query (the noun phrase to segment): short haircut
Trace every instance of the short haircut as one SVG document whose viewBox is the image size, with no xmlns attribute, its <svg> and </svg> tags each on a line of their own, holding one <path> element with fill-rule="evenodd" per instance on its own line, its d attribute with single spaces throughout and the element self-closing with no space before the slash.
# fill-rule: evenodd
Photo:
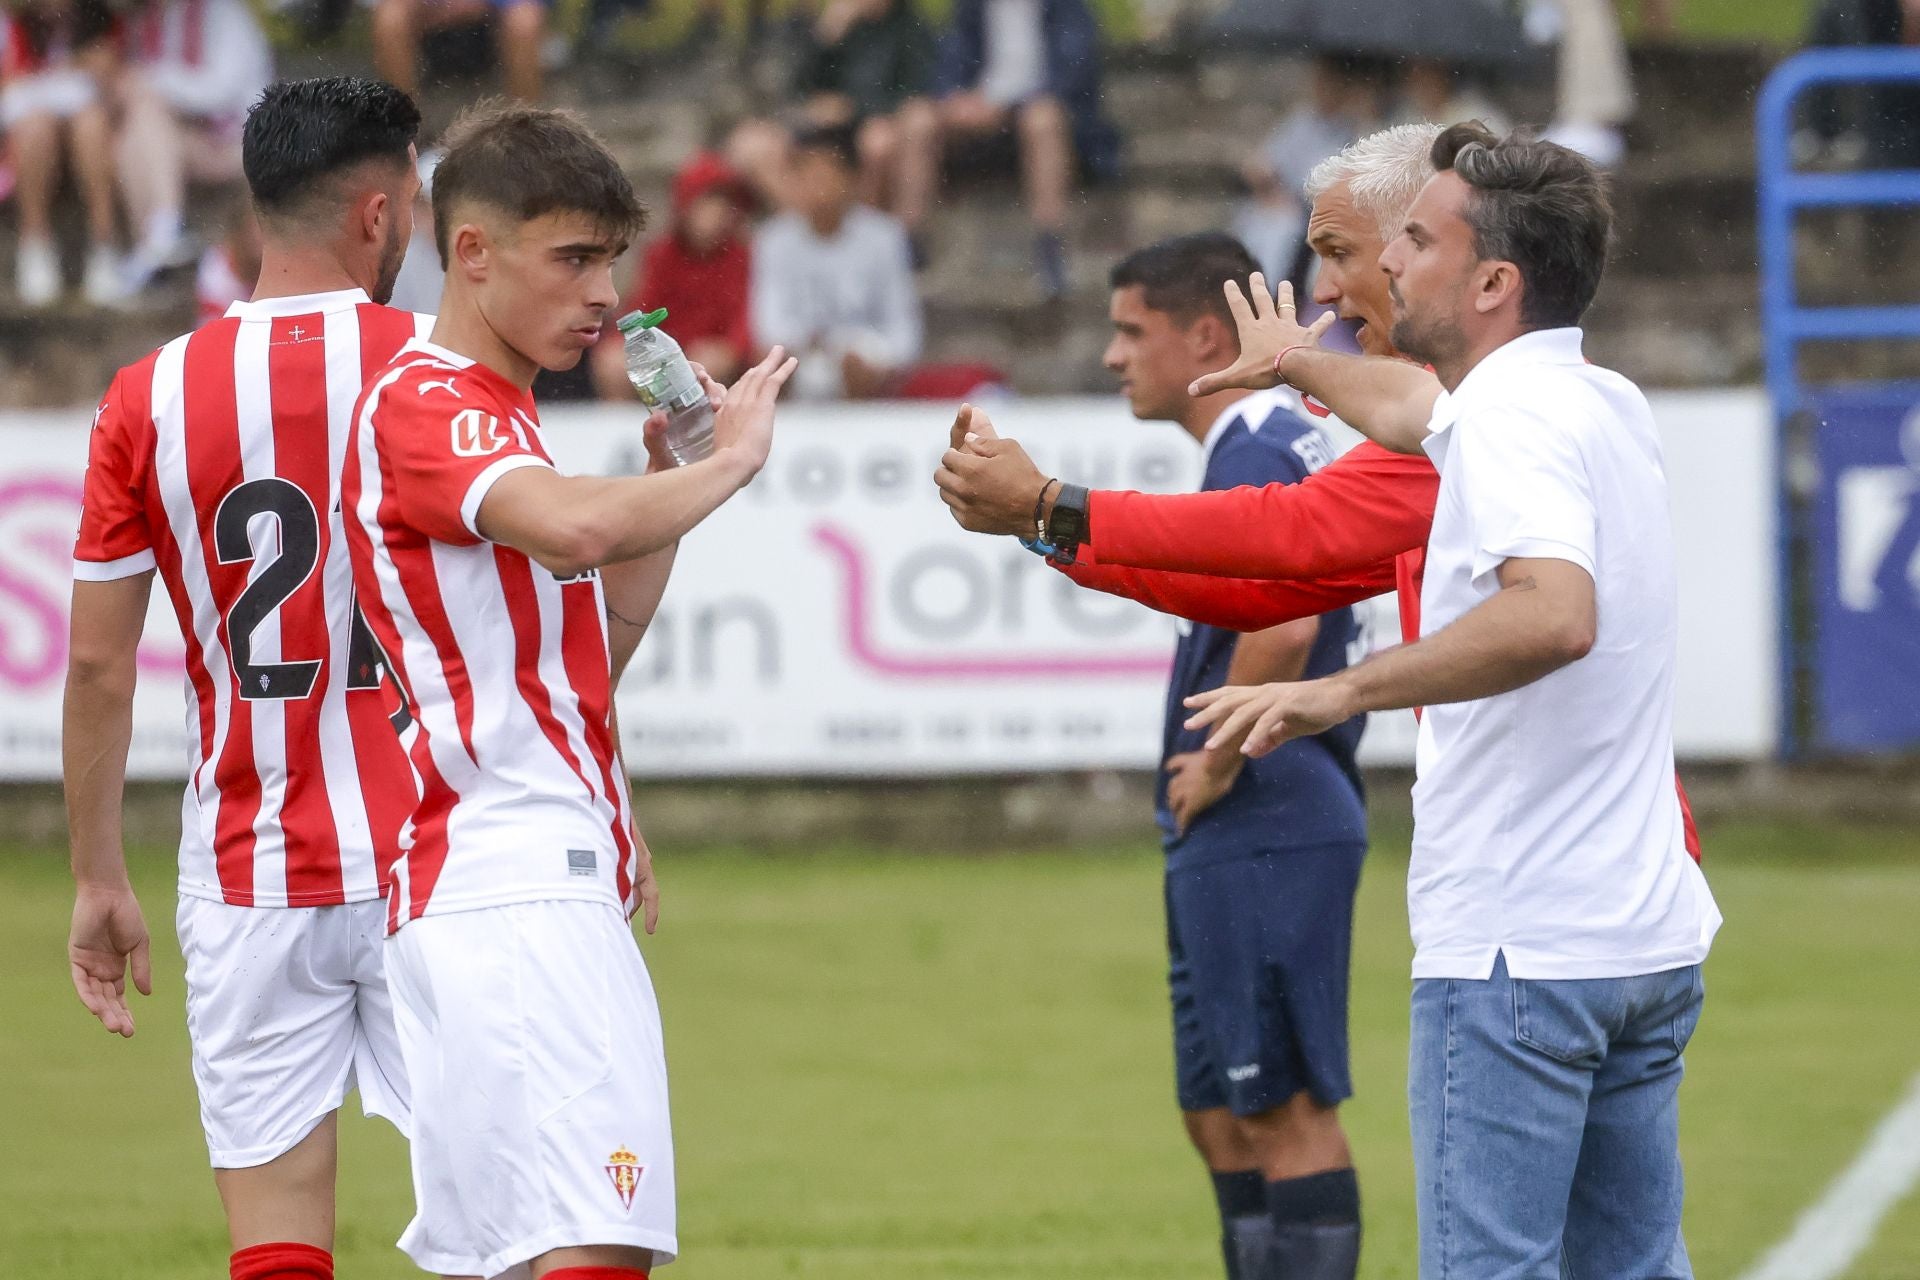
<svg viewBox="0 0 1920 1280">
<path fill-rule="evenodd" d="M 1215 316 L 1232 332 L 1238 330 L 1222 288 L 1229 279 L 1245 286 L 1249 277 L 1261 269 L 1246 247 L 1237 238 L 1222 232 L 1203 232 L 1167 239 L 1133 252 L 1113 267 L 1109 282 L 1112 290 L 1140 286 L 1146 306 L 1169 314 L 1185 326 L 1204 314 Z"/>
<path fill-rule="evenodd" d="M 1478 121 L 1444 129 L 1433 145 L 1432 160 L 1436 172 L 1453 171 L 1471 189 L 1464 216 L 1473 233 L 1475 255 L 1482 260 L 1512 261 L 1519 269 L 1523 283 L 1520 318 L 1532 329 L 1577 325 L 1595 295 L 1606 265 L 1612 214 L 1605 178 L 1594 164 L 1569 148 L 1516 133 L 1500 139 Z"/>
<path fill-rule="evenodd" d="M 571 111 L 512 103 L 497 98 L 483 101 L 462 112 L 444 137 L 444 155 L 433 174 L 432 195 L 436 245 L 444 268 L 448 261 L 454 209 L 463 202 L 481 203 L 525 223 L 552 213 L 580 213 L 593 219 L 604 234 L 629 240 L 645 226 L 646 213 L 619 163 L 581 118 Z"/>
<path fill-rule="evenodd" d="M 854 127 L 849 124 L 825 124 L 805 127 L 795 134 L 792 144 L 795 153 L 810 151 L 831 155 L 847 168 L 856 168 L 858 164 L 857 138 Z"/>
<path fill-rule="evenodd" d="M 1391 240 L 1399 233 L 1412 206 L 1423 187 L 1434 175 L 1432 152 L 1442 126 L 1418 123 L 1398 125 L 1367 135 L 1316 165 L 1306 178 L 1305 191 L 1310 202 L 1316 200 L 1334 185 L 1345 182 L 1357 212 L 1373 222 L 1384 240 Z"/>
<path fill-rule="evenodd" d="M 266 89 L 247 114 L 242 139 L 243 170 L 256 208 L 265 218 L 298 217 L 311 213 L 316 201 L 332 193 L 334 179 L 368 161 L 389 162 L 404 169 L 421 123 L 419 108 L 405 92 L 385 82 L 351 75 L 280 82 Z"/>
</svg>

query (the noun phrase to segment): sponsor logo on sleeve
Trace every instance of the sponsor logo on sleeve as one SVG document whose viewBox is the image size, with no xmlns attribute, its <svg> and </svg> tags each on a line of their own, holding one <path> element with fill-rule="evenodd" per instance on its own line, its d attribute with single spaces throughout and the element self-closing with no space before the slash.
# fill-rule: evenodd
<svg viewBox="0 0 1920 1280">
<path fill-rule="evenodd" d="M 483 457 L 498 451 L 508 444 L 511 437 L 502 431 L 499 419 L 478 409 L 466 409 L 455 415 L 451 421 L 451 445 L 454 455 L 464 457 Z"/>
</svg>

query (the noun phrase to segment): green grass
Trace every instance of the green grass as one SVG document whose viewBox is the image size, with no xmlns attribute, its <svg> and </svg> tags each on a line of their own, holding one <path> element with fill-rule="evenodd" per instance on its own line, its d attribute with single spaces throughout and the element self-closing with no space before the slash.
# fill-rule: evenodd
<svg viewBox="0 0 1920 1280">
<path fill-rule="evenodd" d="M 1145 846 L 1103 854 L 892 858 L 843 851 L 775 859 L 720 852 L 664 857 L 666 923 L 647 949 L 666 1014 L 680 1162 L 682 1280 L 961 1278 L 1151 1280 L 1215 1274 L 1210 1196 L 1172 1111 L 1156 855 Z M 1920 1020 L 1912 1016 L 1913 922 L 1920 917 L 1920 841 L 1895 831 L 1743 825 L 1710 832 L 1710 873 L 1729 921 L 1709 967 L 1709 1009 L 1691 1056 L 1685 1104 L 1690 1243 L 1702 1277 L 1736 1277 L 1838 1173 L 1920 1065 Z M 143 851 L 135 872 L 160 944 L 159 993 L 139 1005 L 140 1035 L 117 1043 L 91 1023 L 69 992 L 61 956 L 69 889 L 57 854 L 0 853 L 0 1152 L 0 1274 L 59 1280 L 131 1275 L 167 1280 L 221 1275 L 226 1245 L 199 1134 L 187 1059 L 167 857 Z M 1408 948 L 1403 907 L 1404 837 L 1393 837 L 1371 860 L 1359 906 L 1353 1016 L 1357 1097 L 1345 1110 L 1366 1188 L 1368 1280 L 1414 1277 L 1410 1174 L 1403 1101 Z M 355 1117 L 344 1125 L 341 1275 L 372 1280 L 415 1274 L 391 1245 L 409 1213 L 403 1149 L 389 1128 Z M 1854 1280 L 1904 1280 L 1920 1273 L 1920 1202 L 1896 1210 Z"/>
<path fill-rule="evenodd" d="M 1713 40 L 1758 41 L 1783 46 L 1794 46 L 1804 42 L 1813 10 L 1810 0 L 1676 0 L 1674 22 L 1677 35 L 1686 38 Z M 1630 22 L 1628 29 L 1630 36 L 1634 28 Z"/>
</svg>

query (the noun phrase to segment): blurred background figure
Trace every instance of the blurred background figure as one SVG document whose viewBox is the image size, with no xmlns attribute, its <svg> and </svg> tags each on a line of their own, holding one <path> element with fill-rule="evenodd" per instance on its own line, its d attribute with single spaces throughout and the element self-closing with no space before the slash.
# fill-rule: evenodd
<svg viewBox="0 0 1920 1280">
<path fill-rule="evenodd" d="M 1024 194 L 1035 230 L 1034 267 L 1044 297 L 1061 297 L 1069 287 L 1065 239 L 1068 201 L 1077 168 L 1094 179 L 1114 176 L 1119 164 L 1119 138 L 1101 111 L 1101 54 L 1098 28 L 1085 0 L 955 0 L 939 66 L 939 122 L 943 137 L 950 141 L 1013 139 L 1016 148 Z"/>
<path fill-rule="evenodd" d="M 687 162 L 674 180 L 671 221 L 664 233 L 646 245 L 638 274 L 618 313 L 665 308 L 668 313 L 664 326 L 690 359 L 705 366 L 714 379 L 728 385 L 750 364 L 754 348 L 749 321 L 751 252 L 747 220 L 753 199 L 744 181 L 714 152 L 700 152 Z M 609 323 L 595 352 L 593 370 L 597 394 L 605 400 L 632 400 L 620 334 Z"/>
<path fill-rule="evenodd" d="M 262 251 L 260 229 L 249 200 L 235 199 L 226 219 L 227 233 L 202 252 L 196 271 L 196 327 L 202 326 L 225 315 L 232 303 L 252 298 L 258 277 Z"/>
<path fill-rule="evenodd" d="M 1801 163 L 1846 168 L 1868 163 L 1877 167 L 1909 167 L 1920 163 L 1920 87 L 1898 83 L 1817 88 L 1808 94 L 1801 107 L 1803 124 L 1794 137 L 1794 150 Z M 1808 43 L 1814 46 L 1911 46 L 1920 43 L 1920 3 L 1915 0 L 1821 0 L 1813 14 Z"/>
<path fill-rule="evenodd" d="M 375 68 L 383 78 L 417 97 L 420 90 L 423 37 L 431 33 L 444 33 L 481 28 L 490 28 L 504 92 L 525 101 L 538 101 L 543 91 L 543 54 L 548 28 L 548 7 L 544 0 L 376 0 L 373 12 L 373 51 Z"/>
<path fill-rule="evenodd" d="M 810 123 L 855 126 L 861 200 L 897 216 L 912 234 L 917 234 L 939 175 L 938 119 L 932 96 L 936 43 L 934 34 L 910 0 L 826 0 L 813 22 L 805 29 L 795 83 Z"/>
<path fill-rule="evenodd" d="M 1360 137 L 1378 130 L 1384 123 L 1383 66 L 1373 59 L 1341 53 L 1321 53 L 1313 59 L 1306 99 L 1285 116 L 1245 162 L 1242 173 L 1251 195 L 1234 218 L 1233 233 L 1245 244 L 1270 280 L 1291 279 L 1298 285 L 1307 268 L 1305 181 L 1313 168 Z"/>
<path fill-rule="evenodd" d="M 246 0 L 159 0 L 133 13 L 125 36 L 128 64 L 121 76 L 116 168 L 135 242 L 127 263 L 125 289 L 137 294 L 160 272 L 194 261 L 194 248 L 187 235 L 186 201 L 188 182 L 219 184 L 237 183 L 241 175 L 240 137 L 246 110 L 273 78 L 272 51 Z"/>
<path fill-rule="evenodd" d="M 433 176 L 443 154 L 436 148 L 431 148 L 418 155 L 417 170 L 421 185 L 415 201 L 413 231 L 390 301 L 392 307 L 422 314 L 438 314 L 444 282 L 444 272 L 435 240 L 434 221 L 431 203 Z"/>
<path fill-rule="evenodd" d="M 83 279 L 84 298 L 94 305 L 112 304 L 122 296 L 121 262 L 116 247 L 116 214 L 111 113 L 103 85 L 114 75 L 113 19 L 99 0 L 29 0 L 0 12 L 0 118 L 15 175 L 18 222 L 15 286 L 21 302 L 31 308 L 44 308 L 59 299 L 65 281 L 54 235 L 53 210 L 63 171 L 70 173 L 84 209 L 88 246 Z"/>
<path fill-rule="evenodd" d="M 751 325 L 755 340 L 767 346 L 779 344 L 801 357 L 801 368 L 788 391 L 806 398 L 867 398 L 884 394 L 891 380 L 919 357 L 922 344 L 922 316 L 906 231 L 897 219 L 857 202 L 857 152 L 851 128 L 843 126 L 807 128 L 793 141 L 793 208 L 772 218 L 760 231 L 752 248 Z"/>
<path fill-rule="evenodd" d="M 1554 120 L 1541 136 L 1580 152 L 1604 168 L 1618 167 L 1625 155 L 1624 127 L 1634 114 L 1634 99 L 1630 67 L 1619 15 L 1612 0 L 1537 0 L 1528 14 L 1528 29 L 1543 43 L 1557 41 Z M 1658 3 L 1652 7 L 1655 13 L 1665 12 Z"/>
<path fill-rule="evenodd" d="M 1505 115 L 1461 67 L 1444 59 L 1427 57 L 1412 57 L 1405 60 L 1394 108 L 1387 124 L 1452 124 L 1478 119 L 1497 132 L 1505 132 L 1511 127 Z"/>
</svg>

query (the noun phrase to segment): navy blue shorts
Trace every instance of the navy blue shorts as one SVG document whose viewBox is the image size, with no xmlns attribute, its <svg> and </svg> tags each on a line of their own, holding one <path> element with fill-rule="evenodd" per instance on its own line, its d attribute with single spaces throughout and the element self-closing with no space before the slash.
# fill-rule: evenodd
<svg viewBox="0 0 1920 1280">
<path fill-rule="evenodd" d="M 1190 866 L 1184 857 L 1166 873 L 1165 889 L 1178 1099 L 1186 1112 L 1224 1107 L 1243 1117 L 1271 1110 L 1304 1090 L 1325 1106 L 1350 1097 L 1347 1013 L 1353 903 L 1365 850 L 1360 843 L 1268 851 Z"/>
</svg>

